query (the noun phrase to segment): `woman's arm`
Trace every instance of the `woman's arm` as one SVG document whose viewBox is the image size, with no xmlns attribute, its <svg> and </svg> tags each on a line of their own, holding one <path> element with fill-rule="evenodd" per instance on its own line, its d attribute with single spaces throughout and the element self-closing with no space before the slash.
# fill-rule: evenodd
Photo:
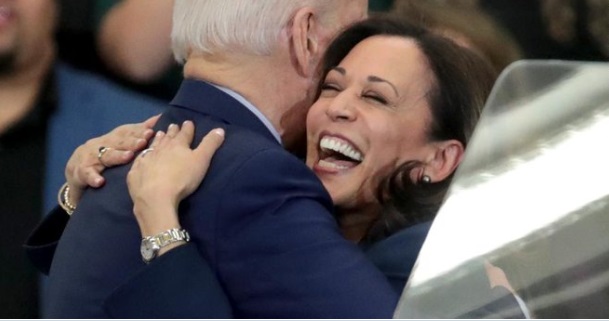
<svg viewBox="0 0 609 321">
<path fill-rule="evenodd" d="M 199 186 L 205 175 L 214 154 L 224 140 L 224 131 L 220 129 L 215 129 L 205 136 L 195 149 L 190 148 L 194 135 L 194 124 L 190 121 L 186 121 L 181 128 L 174 124 L 170 125 L 166 133 L 159 131 L 148 149 L 141 153 L 134 163 L 127 177 L 129 192 L 134 203 L 134 212 L 143 237 L 153 236 L 173 228 L 180 228 L 177 211 L 180 201 L 192 193 Z M 159 256 L 171 249 L 183 244 L 186 242 L 176 242 L 164 247 L 158 252 Z"/>
<path fill-rule="evenodd" d="M 109 315 L 116 318 L 232 318 L 232 313 L 230 304 L 214 272 L 207 261 L 200 255 L 195 245 L 180 241 L 162 247 L 146 269 L 142 269 L 132 278 L 119 287 L 104 301 L 104 308 Z M 213 130 L 203 138 L 195 149 L 190 148 L 194 135 L 194 124 L 187 120 L 180 129 L 176 124 L 170 125 L 166 133 L 159 131 L 148 148 L 140 153 L 127 176 L 129 192 L 134 202 L 134 212 L 143 237 L 153 236 L 173 228 L 180 228 L 177 212 L 178 205 L 182 199 L 194 192 L 204 178 L 212 158 L 224 139 L 224 132 L 221 128 Z"/>
</svg>

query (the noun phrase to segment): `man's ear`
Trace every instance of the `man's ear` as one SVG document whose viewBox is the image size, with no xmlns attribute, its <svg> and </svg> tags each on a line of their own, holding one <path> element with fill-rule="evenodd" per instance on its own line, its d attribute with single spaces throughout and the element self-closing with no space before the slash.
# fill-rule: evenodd
<svg viewBox="0 0 609 321">
<path fill-rule="evenodd" d="M 426 162 L 424 174 L 430 177 L 432 182 L 436 182 L 444 180 L 453 173 L 461 162 L 464 152 L 464 147 L 462 143 L 456 140 L 448 140 L 446 141 L 438 142 Z"/>
<path fill-rule="evenodd" d="M 291 27 L 291 39 L 290 37 L 293 59 L 296 69 L 303 77 L 309 77 L 315 70 L 315 63 L 321 53 L 318 43 L 318 36 L 319 26 L 317 21 L 318 17 L 314 9 L 309 7 L 305 7 L 298 10 L 293 18 L 293 23 Z"/>
</svg>

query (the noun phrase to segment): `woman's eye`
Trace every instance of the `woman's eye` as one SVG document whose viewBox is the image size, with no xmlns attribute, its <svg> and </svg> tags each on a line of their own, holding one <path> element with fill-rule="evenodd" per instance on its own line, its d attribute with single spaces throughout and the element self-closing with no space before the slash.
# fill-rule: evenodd
<svg viewBox="0 0 609 321">
<path fill-rule="evenodd" d="M 340 87 L 336 86 L 338 85 L 328 83 L 324 83 L 321 87 L 321 96 L 324 97 L 332 97 L 336 95 L 340 92 Z"/>
<path fill-rule="evenodd" d="M 368 99 L 380 104 L 387 105 L 387 103 L 388 103 L 386 99 L 379 95 L 373 94 L 366 94 L 361 97 L 364 97 L 366 99 Z"/>
<path fill-rule="evenodd" d="M 339 91 L 338 87 L 336 85 L 327 83 L 325 83 L 321 86 L 321 90 L 324 91 Z"/>
</svg>

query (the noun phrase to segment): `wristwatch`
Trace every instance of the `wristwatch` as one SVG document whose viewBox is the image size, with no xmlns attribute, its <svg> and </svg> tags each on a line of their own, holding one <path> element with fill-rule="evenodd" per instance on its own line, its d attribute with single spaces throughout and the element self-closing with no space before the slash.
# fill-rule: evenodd
<svg viewBox="0 0 609 321">
<path fill-rule="evenodd" d="M 168 245 L 176 242 L 183 241 L 188 242 L 190 239 L 190 235 L 186 230 L 178 228 L 173 228 L 153 236 L 149 236 L 142 239 L 141 244 L 140 251 L 144 262 L 148 263 L 152 261 L 157 256 L 160 249 Z"/>
</svg>

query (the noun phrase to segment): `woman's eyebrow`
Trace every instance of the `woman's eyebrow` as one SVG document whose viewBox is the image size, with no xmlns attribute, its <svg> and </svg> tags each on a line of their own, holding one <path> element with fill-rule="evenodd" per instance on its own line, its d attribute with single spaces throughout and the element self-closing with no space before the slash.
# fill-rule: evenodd
<svg viewBox="0 0 609 321">
<path fill-rule="evenodd" d="M 380 82 L 388 84 L 393 90 L 398 97 L 400 96 L 398 91 L 396 87 L 392 83 L 387 80 L 384 79 L 377 76 L 368 76 L 367 79 L 370 82 Z M 346 75 L 347 71 L 342 67 L 337 66 L 337 67 L 332 68 L 331 71 L 335 71 L 341 74 L 342 75 Z"/>
<path fill-rule="evenodd" d="M 373 82 L 380 82 L 388 84 L 394 91 L 397 97 L 398 96 L 399 98 L 399 94 L 397 88 L 390 82 L 386 80 L 376 76 L 368 76 L 368 81 Z"/>
</svg>

